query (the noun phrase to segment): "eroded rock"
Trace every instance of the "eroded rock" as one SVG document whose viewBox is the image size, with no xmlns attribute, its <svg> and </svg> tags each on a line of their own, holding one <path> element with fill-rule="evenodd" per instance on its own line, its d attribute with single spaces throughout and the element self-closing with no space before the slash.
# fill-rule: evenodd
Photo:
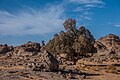
<svg viewBox="0 0 120 80">
<path fill-rule="evenodd" d="M 3 54 L 9 52 L 13 50 L 13 46 L 9 46 L 6 44 L 4 45 L 0 45 L 0 54 Z"/>
<path fill-rule="evenodd" d="M 74 60 L 75 58 L 78 59 L 84 57 L 85 57 L 89 54 L 86 53 L 91 53 L 95 52 L 94 46 L 93 46 L 95 41 L 94 37 L 92 35 L 88 29 L 87 29 L 83 26 L 82 26 L 78 29 L 76 29 L 76 21 L 73 19 L 69 19 L 64 22 L 64 27 L 66 31 L 67 32 L 62 31 L 58 34 L 55 34 L 53 39 L 49 41 L 46 45 L 46 50 L 51 53 L 56 54 L 58 53 L 62 54 L 66 54 L 67 55 L 66 59 L 70 60 Z"/>
</svg>

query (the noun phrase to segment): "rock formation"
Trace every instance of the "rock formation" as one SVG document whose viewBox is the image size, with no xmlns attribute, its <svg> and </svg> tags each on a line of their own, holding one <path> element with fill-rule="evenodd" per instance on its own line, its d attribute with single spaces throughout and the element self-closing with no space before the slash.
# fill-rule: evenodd
<svg viewBox="0 0 120 80">
<path fill-rule="evenodd" d="M 113 34 L 110 34 L 106 36 L 101 38 L 95 42 L 94 46 L 97 50 L 97 53 L 93 53 L 95 54 L 93 56 L 89 58 L 85 58 L 78 61 L 78 63 L 91 64 L 93 65 L 98 64 L 106 64 L 104 65 L 109 64 L 120 64 L 120 40 L 119 36 L 117 36 Z"/>
<path fill-rule="evenodd" d="M 59 63 L 58 60 L 53 56 L 54 55 L 45 51 L 42 53 L 37 54 L 39 55 L 39 60 L 40 60 L 39 64 L 40 62 L 39 67 L 41 67 L 42 65 L 43 69 L 45 69 L 49 71 L 58 71 L 59 65 Z M 35 67 L 34 70 L 36 67 L 35 65 Z"/>
<path fill-rule="evenodd" d="M 76 20 L 72 19 L 69 19 L 64 22 L 64 27 L 66 31 L 67 32 L 62 31 L 58 34 L 55 34 L 53 39 L 49 41 L 46 45 L 46 50 L 51 53 L 56 54 L 58 53 L 63 54 L 67 54 L 66 58 L 69 60 L 74 60 L 76 56 L 76 59 L 78 59 L 82 57 L 84 57 L 90 55 L 86 53 L 91 53 L 95 52 L 94 45 L 93 47 L 95 40 L 89 30 L 87 29 L 83 26 L 82 26 L 78 29 L 76 29 Z"/>
<path fill-rule="evenodd" d="M 6 44 L 4 45 L 0 45 L 0 54 L 4 54 L 13 50 L 13 46 L 9 46 Z"/>
<path fill-rule="evenodd" d="M 16 55 L 24 55 L 31 54 L 32 55 L 33 53 L 33 55 L 40 51 L 40 44 L 38 43 L 33 42 L 29 42 L 20 46 L 14 47 L 14 51 L 13 54 Z M 27 54 L 25 54 L 25 53 L 26 53 Z"/>
<path fill-rule="evenodd" d="M 119 36 L 112 34 L 110 34 L 106 36 L 101 38 L 100 39 L 96 41 L 95 45 L 99 52 L 101 49 L 102 51 L 106 50 L 110 50 L 108 51 L 119 53 L 120 51 L 120 40 Z"/>
<path fill-rule="evenodd" d="M 21 65 L 25 67 L 27 67 L 34 70 L 35 71 L 44 71 L 42 70 L 46 71 L 44 70 L 51 71 L 57 71 L 59 66 L 59 62 L 58 61 L 54 56 L 53 54 L 49 53 L 44 49 L 42 48 L 46 45 L 44 43 L 41 48 L 39 43 L 32 42 L 28 42 L 28 43 L 21 45 L 22 46 L 13 47 L 5 45 L 0 45 L 0 54 L 6 53 L 5 56 L 5 57 L 9 59 L 10 57 L 12 60 L 15 60 L 15 62 L 13 61 L 13 63 L 8 63 L 11 65 Z"/>
</svg>

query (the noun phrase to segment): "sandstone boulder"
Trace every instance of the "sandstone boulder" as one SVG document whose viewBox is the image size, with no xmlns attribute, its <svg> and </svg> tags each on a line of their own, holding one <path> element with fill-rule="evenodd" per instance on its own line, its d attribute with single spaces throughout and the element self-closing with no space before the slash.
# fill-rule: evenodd
<svg viewBox="0 0 120 80">
<path fill-rule="evenodd" d="M 59 62 L 58 61 L 54 56 L 54 55 L 46 51 L 42 52 L 44 53 L 38 53 L 39 55 L 40 64 L 35 66 L 34 69 L 34 70 L 38 69 L 36 70 L 43 70 L 44 69 L 50 71 L 58 71 L 59 66 Z"/>
</svg>

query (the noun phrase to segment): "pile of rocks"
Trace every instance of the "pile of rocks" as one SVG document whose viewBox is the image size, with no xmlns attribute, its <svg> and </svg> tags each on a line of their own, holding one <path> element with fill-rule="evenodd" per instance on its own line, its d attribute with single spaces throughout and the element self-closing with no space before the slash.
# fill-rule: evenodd
<svg viewBox="0 0 120 80">
<path fill-rule="evenodd" d="M 42 45 L 42 48 L 41 48 L 39 43 L 31 42 L 29 42 L 20 46 L 15 47 L 4 45 L 0 45 L 0 54 L 2 54 L 7 53 L 3 56 L 0 56 L 0 59 L 4 60 L 3 65 L 8 66 L 22 66 L 30 69 L 36 71 L 57 71 L 59 66 L 59 62 L 58 61 L 54 56 L 54 55 L 48 52 L 44 49 L 43 49 L 45 45 Z M 6 63 L 4 63 L 5 61 L 6 59 Z M 9 64 L 6 64 L 7 63 Z"/>
</svg>

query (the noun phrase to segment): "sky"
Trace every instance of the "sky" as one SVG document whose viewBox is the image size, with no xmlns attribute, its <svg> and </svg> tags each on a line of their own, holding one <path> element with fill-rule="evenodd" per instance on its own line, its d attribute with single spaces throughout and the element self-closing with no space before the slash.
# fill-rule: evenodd
<svg viewBox="0 0 120 80">
<path fill-rule="evenodd" d="M 69 18 L 72 18 L 76 20 L 77 22 L 77 26 L 75 27 L 79 28 L 82 24 L 83 25 L 88 29 L 89 29 L 96 40 L 100 38 L 109 34 L 114 34 L 120 36 L 120 0 L 0 0 L 0 44 L 6 44 L 16 46 L 26 43 L 29 41 L 37 42 L 41 43 L 42 39 L 43 40 L 47 43 L 50 39 L 52 39 L 55 33 L 59 33 L 61 31 L 65 31 L 63 25 L 64 21 Z"/>
</svg>

